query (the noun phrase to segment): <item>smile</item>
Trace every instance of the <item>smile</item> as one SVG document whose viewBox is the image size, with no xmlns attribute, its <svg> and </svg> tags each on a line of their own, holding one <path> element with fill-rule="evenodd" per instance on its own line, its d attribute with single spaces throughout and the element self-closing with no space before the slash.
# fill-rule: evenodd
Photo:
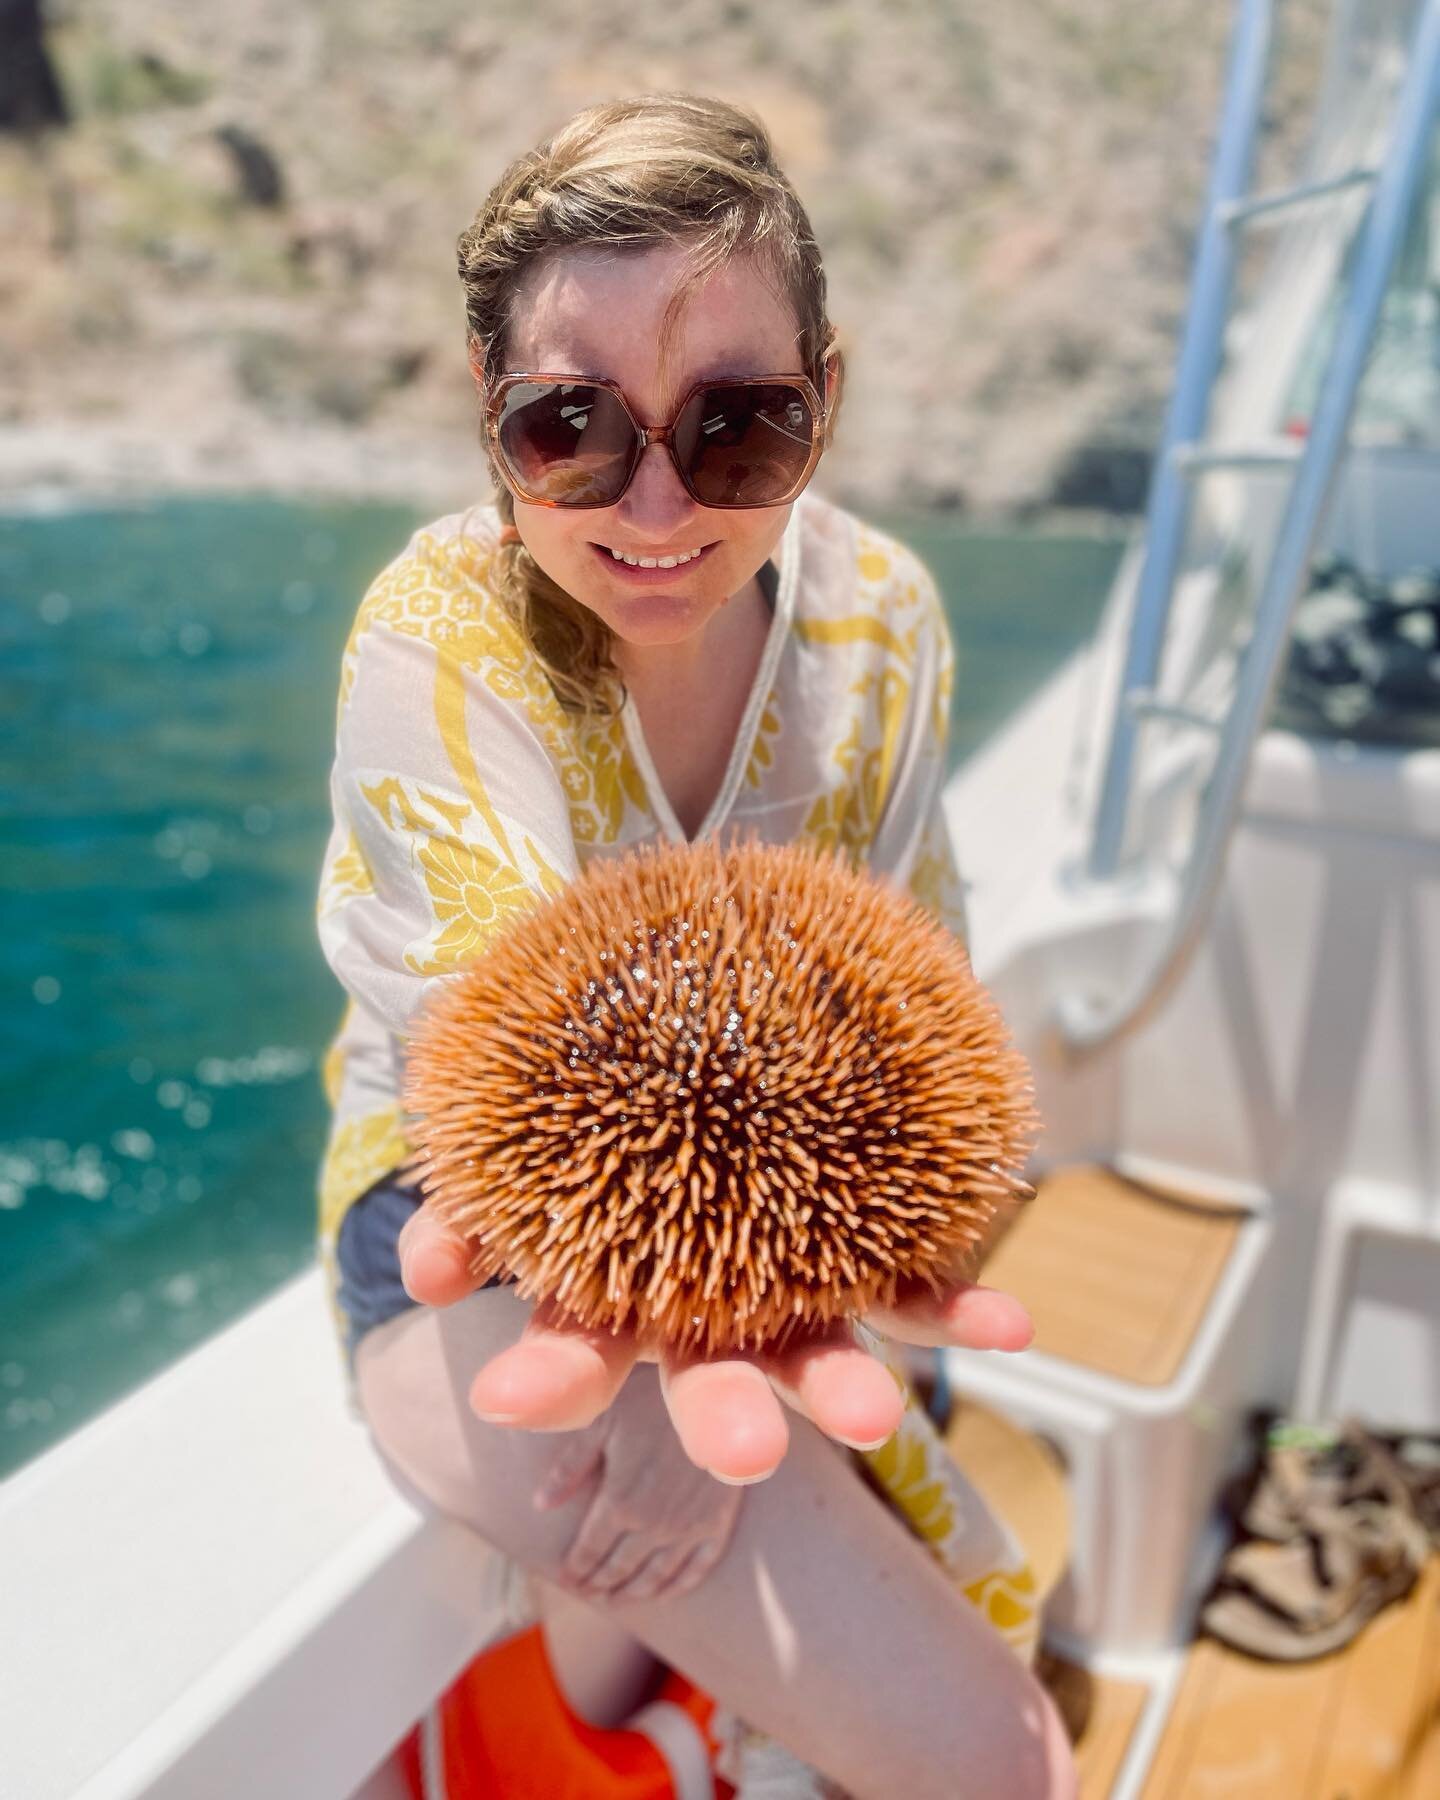
<svg viewBox="0 0 1440 1800">
<path fill-rule="evenodd" d="M 659 556 L 646 556 L 632 555 L 607 546 L 596 546 L 607 551 L 613 559 L 633 567 L 648 568 L 672 568 L 692 561 L 702 555 L 707 545 L 690 550 Z"/>
</svg>

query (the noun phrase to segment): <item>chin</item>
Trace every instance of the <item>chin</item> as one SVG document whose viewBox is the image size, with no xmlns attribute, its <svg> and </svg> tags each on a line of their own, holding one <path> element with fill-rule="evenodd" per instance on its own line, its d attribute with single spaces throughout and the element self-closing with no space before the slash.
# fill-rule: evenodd
<svg viewBox="0 0 1440 1800">
<path fill-rule="evenodd" d="M 636 597 L 626 612 L 610 621 L 611 630 L 621 642 L 639 648 L 676 644 L 691 638 L 701 631 L 718 609 L 716 603 L 697 604 L 672 596 L 642 596 Z"/>
</svg>

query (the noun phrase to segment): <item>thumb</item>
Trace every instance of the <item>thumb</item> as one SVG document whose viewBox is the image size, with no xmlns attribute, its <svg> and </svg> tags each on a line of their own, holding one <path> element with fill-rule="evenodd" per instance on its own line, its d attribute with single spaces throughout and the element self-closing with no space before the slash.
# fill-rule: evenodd
<svg viewBox="0 0 1440 1800">
<path fill-rule="evenodd" d="M 533 1498 L 533 1504 L 537 1510 L 550 1510 L 563 1505 L 573 1498 L 600 1469 L 604 1459 L 603 1444 L 598 1441 L 572 1443 L 559 1453 L 537 1485 Z"/>
</svg>

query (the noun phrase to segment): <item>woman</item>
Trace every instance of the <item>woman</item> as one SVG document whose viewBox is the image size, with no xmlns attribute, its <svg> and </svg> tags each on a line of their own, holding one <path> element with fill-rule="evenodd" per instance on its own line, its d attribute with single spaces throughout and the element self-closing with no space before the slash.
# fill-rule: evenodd
<svg viewBox="0 0 1440 1800">
<path fill-rule="evenodd" d="M 327 1071 L 337 1117 L 322 1184 L 322 1242 L 365 1420 L 397 1480 L 528 1569 L 561 1686 L 592 1722 L 617 1723 L 643 1695 L 661 1657 L 799 1758 L 789 1792 L 820 1794 L 818 1770 L 856 1796 L 1054 1795 L 1072 1791 L 1068 1749 L 1045 1694 L 833 1441 L 873 1450 L 898 1428 L 904 1405 L 886 1368 L 843 1332 L 773 1357 L 654 1368 L 624 1341 L 550 1322 L 502 1287 L 471 1293 L 464 1254 L 392 1174 L 409 1149 L 397 1096 L 402 1045 L 429 988 L 474 956 L 493 926 L 574 878 L 586 862 L 661 835 L 676 840 L 737 832 L 846 848 L 965 928 L 938 799 L 952 658 L 934 585 L 913 556 L 804 491 L 832 427 L 842 375 L 810 224 L 755 121 L 720 102 L 663 94 L 592 109 L 507 171 L 458 246 L 471 354 L 499 500 L 423 530 L 367 594 L 344 658 L 331 841 L 321 896 L 321 941 L 353 1000 Z M 1008 1298 L 959 1283 L 942 1304 L 919 1298 L 870 1324 L 910 1342 L 1020 1348 L 1029 1323 Z M 956 1535 L 994 1564 L 1005 1534 L 968 1489 Z"/>
</svg>

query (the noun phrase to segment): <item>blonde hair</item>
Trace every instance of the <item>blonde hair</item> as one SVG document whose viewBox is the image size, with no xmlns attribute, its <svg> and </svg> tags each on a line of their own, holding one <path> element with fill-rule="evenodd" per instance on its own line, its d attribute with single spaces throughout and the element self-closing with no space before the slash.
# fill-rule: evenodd
<svg viewBox="0 0 1440 1800">
<path fill-rule="evenodd" d="M 660 351 L 666 353 L 688 297 L 709 274 L 734 255 L 751 255 L 795 310 L 802 367 L 824 396 L 827 360 L 838 381 L 844 366 L 826 312 L 826 281 L 811 225 L 800 200 L 776 163 L 768 135 L 758 119 L 728 102 L 681 93 L 655 93 L 590 107 L 506 169 L 457 245 L 472 369 L 483 386 L 504 370 L 519 288 L 544 257 L 567 249 L 603 247 L 641 251 L 674 244 L 685 247 L 684 272 L 662 320 Z M 612 634 L 602 620 L 547 577 L 520 543 L 504 540 L 496 554 L 497 586 L 567 712 L 613 717 L 624 687 L 611 655 Z M 491 460 L 502 524 L 514 527 L 514 502 Z"/>
</svg>

